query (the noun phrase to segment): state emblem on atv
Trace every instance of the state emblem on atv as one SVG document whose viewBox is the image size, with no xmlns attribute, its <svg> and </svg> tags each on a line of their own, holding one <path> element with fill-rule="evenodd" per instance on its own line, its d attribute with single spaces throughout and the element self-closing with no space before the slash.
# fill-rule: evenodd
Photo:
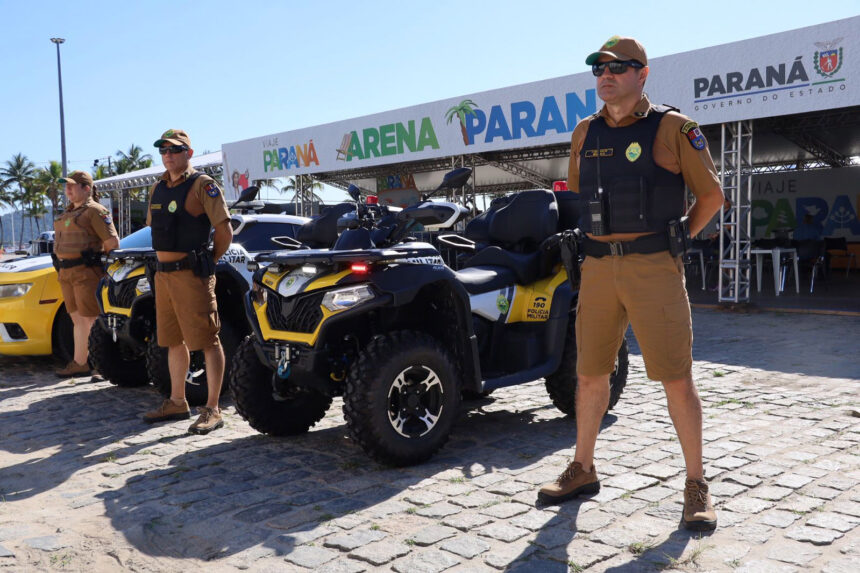
<svg viewBox="0 0 860 573">
<path fill-rule="evenodd" d="M 241 344 L 234 358 L 230 381 L 238 411 L 257 431 L 275 435 L 296 435 L 307 431 L 323 417 L 335 396 L 343 396 L 343 409 L 350 435 L 372 458 L 389 465 L 408 465 L 426 460 L 444 445 L 458 416 L 462 397 L 544 378 L 552 402 L 566 414 L 575 415 L 576 364 L 575 318 L 578 266 L 575 237 L 576 199 L 571 192 L 525 191 L 495 201 L 489 210 L 467 223 L 464 236 L 444 235 L 439 241 L 468 252 L 463 268 L 457 271 L 444 264 L 438 248 L 410 237 L 417 225 L 450 228 L 470 214 L 462 205 L 424 198 L 419 203 L 380 217 L 362 204 L 355 188 L 356 212 L 331 248 L 258 255 L 256 263 L 269 263 L 255 272 L 245 304 L 252 332 Z M 618 401 L 627 379 L 627 343 L 623 343 L 611 379 L 611 407 Z M 446 175 L 438 190 L 464 186 L 472 171 L 463 167 Z"/>
</svg>

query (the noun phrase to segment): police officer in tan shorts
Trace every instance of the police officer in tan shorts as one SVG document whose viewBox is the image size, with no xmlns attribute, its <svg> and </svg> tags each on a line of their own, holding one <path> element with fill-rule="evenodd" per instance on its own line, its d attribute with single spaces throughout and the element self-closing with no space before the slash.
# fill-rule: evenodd
<svg viewBox="0 0 860 573">
<path fill-rule="evenodd" d="M 577 441 L 574 460 L 555 482 L 542 486 L 538 497 L 542 503 L 559 503 L 583 493 L 599 491 L 599 479 L 592 459 L 600 424 L 609 402 L 609 377 L 628 325 L 632 323 L 649 379 L 662 381 L 669 411 L 681 444 L 687 472 L 682 521 L 688 529 L 703 530 L 716 528 L 716 517 L 702 470 L 702 406 L 692 378 L 692 329 L 690 308 L 684 281 L 683 244 L 672 238 L 698 234 L 719 209 L 724 199 L 707 144 L 696 123 L 667 106 L 652 105 L 643 91 L 649 72 L 645 50 L 635 39 L 614 37 L 586 59 L 596 77 L 598 96 L 606 103 L 598 113 L 579 122 L 572 135 L 568 186 L 580 195 L 581 213 L 580 228 L 588 234 L 582 246 L 586 256 L 583 264 L 576 323 L 578 386 L 576 400 Z M 685 185 L 695 196 L 695 203 L 687 210 Z"/>
<path fill-rule="evenodd" d="M 91 371 L 88 362 L 88 339 L 90 331 L 100 311 L 96 296 L 97 287 L 104 273 L 100 255 L 118 247 L 117 233 L 108 209 L 93 199 L 93 178 L 88 172 L 74 171 L 59 180 L 65 183 L 65 194 L 69 204 L 66 209 L 54 222 L 55 237 L 53 259 L 56 267 L 66 310 L 73 321 L 74 357 L 66 366 L 55 372 L 57 376 L 64 377 L 88 375 Z"/>
<path fill-rule="evenodd" d="M 157 339 L 159 346 L 168 347 L 168 363 L 171 380 L 171 397 L 154 410 L 144 414 L 143 419 L 148 423 L 190 418 L 190 410 L 185 397 L 185 382 L 190 360 L 189 351 L 202 350 L 205 358 L 208 393 L 208 403 L 199 409 L 200 417 L 188 428 L 191 433 L 205 434 L 222 426 L 223 422 L 218 404 L 225 366 L 225 359 L 219 338 L 220 325 L 215 296 L 214 264 L 228 248 L 232 240 L 229 212 L 222 192 L 212 178 L 197 172 L 190 165 L 193 149 L 188 135 L 183 130 L 168 130 L 153 144 L 159 149 L 166 171 L 151 190 L 147 222 L 152 228 L 152 237 L 158 260 L 155 277 Z M 213 252 L 208 251 L 210 232 L 214 227 Z"/>
</svg>

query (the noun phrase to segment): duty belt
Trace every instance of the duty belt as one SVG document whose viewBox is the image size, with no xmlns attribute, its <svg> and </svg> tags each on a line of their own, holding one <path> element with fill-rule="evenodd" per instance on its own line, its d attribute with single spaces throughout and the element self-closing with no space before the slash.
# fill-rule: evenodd
<svg viewBox="0 0 860 573">
<path fill-rule="evenodd" d="M 156 272 L 172 272 L 191 269 L 192 267 L 192 262 L 188 257 L 174 262 L 156 262 Z"/>
<path fill-rule="evenodd" d="M 583 247 L 583 252 L 588 256 L 599 258 L 605 256 L 622 256 L 632 254 L 650 254 L 669 250 L 669 241 L 666 233 L 660 233 L 641 237 L 631 241 L 619 242 L 602 242 L 587 238 L 584 242 Z"/>
<path fill-rule="evenodd" d="M 57 263 L 60 269 L 67 269 L 87 264 L 83 258 L 69 259 L 61 259 L 57 258 Z"/>
</svg>

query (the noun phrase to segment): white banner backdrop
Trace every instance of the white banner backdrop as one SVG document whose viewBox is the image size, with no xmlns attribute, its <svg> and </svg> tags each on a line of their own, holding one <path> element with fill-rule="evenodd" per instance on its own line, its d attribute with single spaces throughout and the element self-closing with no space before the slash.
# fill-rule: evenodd
<svg viewBox="0 0 860 573">
<path fill-rule="evenodd" d="M 589 72 L 468 95 L 299 130 L 278 133 L 223 145 L 224 183 L 230 196 L 254 180 L 343 170 L 458 155 L 565 143 L 577 122 L 598 110 L 601 104 L 596 95 L 594 76 Z M 671 104 L 703 125 L 860 105 L 860 16 L 830 23 L 714 47 L 652 59 L 646 91 L 653 102 Z"/>
</svg>

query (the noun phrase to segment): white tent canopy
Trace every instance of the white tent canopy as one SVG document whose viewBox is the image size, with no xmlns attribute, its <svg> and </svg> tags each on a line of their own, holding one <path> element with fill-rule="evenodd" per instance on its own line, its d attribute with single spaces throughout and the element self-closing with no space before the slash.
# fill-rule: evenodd
<svg viewBox="0 0 860 573">
<path fill-rule="evenodd" d="M 103 192 L 120 191 L 130 189 L 150 186 L 156 182 L 165 171 L 163 166 L 158 165 L 147 168 L 113 176 L 95 181 L 94 186 L 97 191 Z M 196 170 L 211 174 L 214 171 L 220 171 L 222 160 L 222 155 L 221 151 L 191 157 L 190 163 Z"/>
</svg>

